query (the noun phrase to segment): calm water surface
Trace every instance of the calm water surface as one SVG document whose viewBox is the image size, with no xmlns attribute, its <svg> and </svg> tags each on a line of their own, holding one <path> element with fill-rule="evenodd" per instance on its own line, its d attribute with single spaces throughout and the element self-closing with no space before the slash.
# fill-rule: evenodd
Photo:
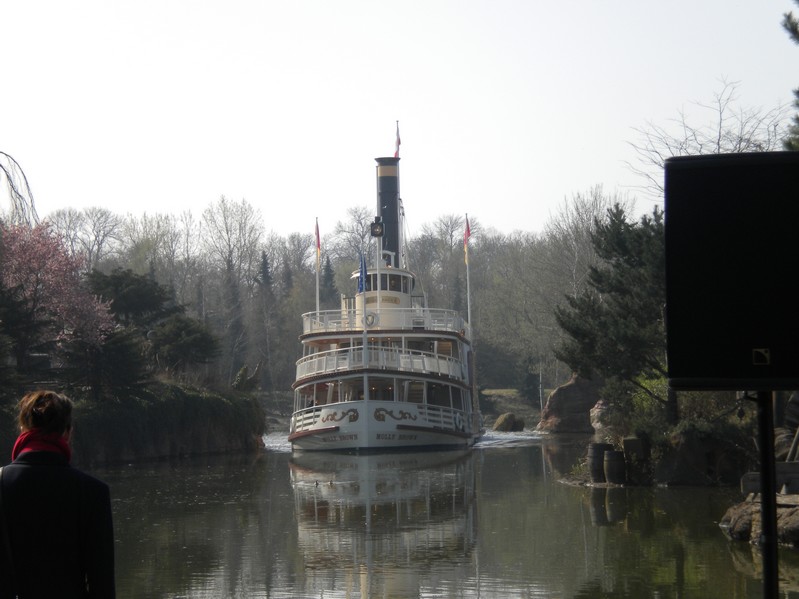
<svg viewBox="0 0 799 599">
<path fill-rule="evenodd" d="M 257 456 L 221 457 L 110 467 L 93 471 L 111 485 L 115 518 L 119 598 L 464 598 L 753 598 L 762 596 L 758 552 L 747 545 L 729 543 L 718 528 L 718 520 L 740 496 L 734 489 L 591 489 L 557 482 L 585 452 L 587 441 L 557 442 L 528 435 L 492 433 L 471 452 L 416 453 L 360 456 L 291 453 L 283 435 L 266 438 L 268 449 Z M 781 550 L 781 597 L 799 599 L 799 554 Z"/>
</svg>

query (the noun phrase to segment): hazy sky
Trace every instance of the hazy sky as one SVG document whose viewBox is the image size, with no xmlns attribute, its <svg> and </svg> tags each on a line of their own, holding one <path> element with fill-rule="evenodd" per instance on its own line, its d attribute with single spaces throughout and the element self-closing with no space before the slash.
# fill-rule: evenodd
<svg viewBox="0 0 799 599">
<path fill-rule="evenodd" d="M 200 212 L 222 195 L 234 200 L 245 199 L 262 212 L 266 228 L 279 233 L 312 232 L 316 216 L 324 236 L 351 206 L 375 206 L 375 157 L 394 154 L 395 120 L 401 130 L 401 190 L 411 230 L 444 214 L 464 214 L 500 231 L 539 230 L 568 198 L 595 185 L 640 197 L 633 187 L 642 183 L 624 164 L 636 158 L 629 144 L 648 120 L 664 125 L 683 108 L 693 113 L 693 101 L 710 101 L 724 79 L 739 82 L 739 104 L 767 109 L 792 102 L 791 90 L 799 85 L 799 47 L 792 44 L 780 25 L 783 12 L 798 9 L 792 0 L 523 0 L 283 1 L 257 0 L 3 1 L 0 11 L 0 55 L 3 63 L 0 103 L 0 149 L 16 158 L 29 178 L 40 217 L 58 208 L 102 206 L 122 214 Z M 652 201 L 640 198 L 638 209 L 650 211 Z"/>
</svg>

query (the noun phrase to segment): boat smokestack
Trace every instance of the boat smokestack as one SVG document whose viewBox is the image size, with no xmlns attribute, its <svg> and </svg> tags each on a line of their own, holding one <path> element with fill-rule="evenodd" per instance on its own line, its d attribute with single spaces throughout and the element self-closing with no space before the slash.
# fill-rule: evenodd
<svg viewBox="0 0 799 599">
<path fill-rule="evenodd" d="M 384 229 L 382 239 L 382 251 L 391 253 L 387 255 L 381 254 L 385 259 L 390 260 L 389 264 L 396 266 L 401 266 L 400 254 L 401 246 L 399 179 L 399 157 L 383 157 L 375 159 L 377 163 L 377 216 L 381 219 Z"/>
</svg>

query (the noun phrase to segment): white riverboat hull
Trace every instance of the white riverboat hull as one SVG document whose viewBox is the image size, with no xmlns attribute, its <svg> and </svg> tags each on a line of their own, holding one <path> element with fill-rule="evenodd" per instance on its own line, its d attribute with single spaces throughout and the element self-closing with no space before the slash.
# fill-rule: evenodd
<svg viewBox="0 0 799 599">
<path fill-rule="evenodd" d="M 476 430 L 473 422 L 467 422 L 465 414 L 449 410 L 436 410 L 431 414 L 428 407 L 406 402 L 366 401 L 361 400 L 341 403 L 319 408 L 312 408 L 294 414 L 289 438 L 294 449 L 313 451 L 329 451 L 434 448 L 470 448 L 479 436 L 471 431 Z"/>
</svg>

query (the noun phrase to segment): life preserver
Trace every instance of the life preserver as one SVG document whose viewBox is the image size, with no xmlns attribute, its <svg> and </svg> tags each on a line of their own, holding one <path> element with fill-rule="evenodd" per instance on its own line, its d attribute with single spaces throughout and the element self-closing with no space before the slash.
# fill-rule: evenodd
<svg viewBox="0 0 799 599">
<path fill-rule="evenodd" d="M 376 314 L 371 311 L 364 316 L 363 321 L 364 324 L 367 328 L 376 325 L 378 322 L 378 318 Z"/>
<path fill-rule="evenodd" d="M 456 413 L 454 417 L 454 424 L 457 430 L 462 431 L 464 430 L 464 425 L 463 418 L 461 414 L 462 413 Z"/>
</svg>

